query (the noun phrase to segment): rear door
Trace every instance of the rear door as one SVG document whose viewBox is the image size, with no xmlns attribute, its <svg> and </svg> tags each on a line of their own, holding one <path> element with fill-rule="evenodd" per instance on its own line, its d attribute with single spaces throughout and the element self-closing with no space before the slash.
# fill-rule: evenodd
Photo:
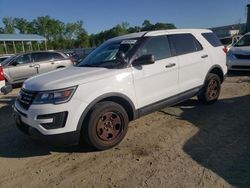
<svg viewBox="0 0 250 188">
<path fill-rule="evenodd" d="M 9 74 L 11 78 L 14 82 L 22 81 L 36 74 L 37 74 L 37 72 L 33 65 L 32 59 L 31 58 L 31 54 L 24 54 L 19 56 L 10 63 L 7 68 L 8 68 Z"/>
<path fill-rule="evenodd" d="M 206 68 L 208 60 L 208 52 L 204 49 L 203 48 L 199 41 L 193 35 L 189 33 L 185 33 L 183 34 L 177 34 L 169 35 L 169 40 L 171 45 L 172 53 L 178 56 L 179 64 L 179 92 L 181 93 L 200 86 L 203 84 L 204 80 L 204 75 L 206 75 Z"/>
<path fill-rule="evenodd" d="M 60 67 L 64 67 L 67 66 L 67 60 L 69 63 L 69 60 L 65 59 L 68 57 L 64 56 L 58 52 L 50 52 L 54 63 L 53 65 L 54 66 L 50 68 L 55 69 Z"/>
<path fill-rule="evenodd" d="M 144 45 L 139 48 L 136 55 L 138 58 L 143 55 L 147 55 L 150 54 L 154 55 L 155 59 L 155 63 L 154 64 L 138 66 L 133 66 L 132 69 L 134 79 L 134 83 L 138 104 L 139 108 L 155 103 L 174 95 L 178 94 L 178 61 L 177 57 L 172 57 L 168 40 L 167 36 L 159 36 L 151 37 L 146 41 Z"/>
<path fill-rule="evenodd" d="M 34 66 L 37 66 L 38 67 L 38 71 L 39 75 L 41 73 L 49 72 L 47 71 L 53 70 L 54 62 L 54 60 L 50 52 L 37 52 L 32 54 L 32 58 L 34 62 Z"/>
</svg>

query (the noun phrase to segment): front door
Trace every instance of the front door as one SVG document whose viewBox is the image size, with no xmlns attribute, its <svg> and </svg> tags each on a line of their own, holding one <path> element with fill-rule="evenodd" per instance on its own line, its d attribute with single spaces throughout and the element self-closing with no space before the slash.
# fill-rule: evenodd
<svg viewBox="0 0 250 188">
<path fill-rule="evenodd" d="M 14 82 L 17 82 L 22 81 L 38 73 L 37 72 L 37 71 L 33 64 L 30 54 L 24 54 L 19 56 L 8 65 L 8 69 L 10 76 Z"/>
<path fill-rule="evenodd" d="M 143 55 L 150 54 L 154 55 L 155 59 L 155 63 L 150 65 L 134 66 L 132 68 L 133 75 L 136 94 L 139 108 L 155 103 L 168 98 L 177 94 L 178 92 L 178 61 L 177 57 L 171 57 L 170 47 L 167 36 L 156 36 L 148 38 L 146 42 L 138 50 L 135 56 L 139 57 Z"/>
<path fill-rule="evenodd" d="M 39 68 L 38 67 L 38 72 L 39 74 L 47 72 L 51 70 L 53 70 L 54 64 L 55 63 L 53 58 L 50 52 L 37 52 L 32 54 L 32 59 L 34 60 L 34 64 L 38 66 Z"/>
</svg>

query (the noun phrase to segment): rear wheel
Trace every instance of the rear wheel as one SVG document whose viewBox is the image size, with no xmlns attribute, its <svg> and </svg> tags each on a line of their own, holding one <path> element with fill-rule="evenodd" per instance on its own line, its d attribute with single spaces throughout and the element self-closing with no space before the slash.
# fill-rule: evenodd
<svg viewBox="0 0 250 188">
<path fill-rule="evenodd" d="M 221 82 L 219 76 L 215 74 L 211 73 L 209 73 L 207 77 L 204 85 L 197 97 L 198 97 L 198 100 L 204 104 L 211 104 L 215 103 L 218 99 L 220 94 L 221 86 Z"/>
<path fill-rule="evenodd" d="M 124 108 L 120 105 L 116 103 L 109 101 L 105 101 L 96 104 L 92 109 L 88 117 L 85 125 L 83 125 L 82 136 L 85 141 L 95 148 L 99 150 L 103 150 L 111 148 L 115 146 L 120 143 L 125 136 L 128 128 L 128 116 Z"/>
</svg>

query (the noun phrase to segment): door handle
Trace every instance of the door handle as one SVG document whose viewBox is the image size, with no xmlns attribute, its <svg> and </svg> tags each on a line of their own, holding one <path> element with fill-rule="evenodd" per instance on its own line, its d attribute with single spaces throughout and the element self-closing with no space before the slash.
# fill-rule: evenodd
<svg viewBox="0 0 250 188">
<path fill-rule="evenodd" d="M 35 64 L 34 67 L 35 68 L 40 68 L 40 65 L 39 64 Z"/>
<path fill-rule="evenodd" d="M 175 66 L 177 64 L 173 63 L 169 63 L 171 64 L 166 65 L 165 68 L 170 68 Z"/>
<path fill-rule="evenodd" d="M 202 55 L 201 58 L 207 58 L 209 56 L 206 54 L 204 55 Z"/>
</svg>

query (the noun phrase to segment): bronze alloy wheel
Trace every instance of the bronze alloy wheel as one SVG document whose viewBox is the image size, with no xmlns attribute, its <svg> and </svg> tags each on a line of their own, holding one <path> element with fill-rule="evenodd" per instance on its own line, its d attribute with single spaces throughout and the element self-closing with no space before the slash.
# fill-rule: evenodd
<svg viewBox="0 0 250 188">
<path fill-rule="evenodd" d="M 215 103 L 218 99 L 220 94 L 221 86 L 221 81 L 218 75 L 211 73 L 209 73 L 202 88 L 199 92 L 197 96 L 199 101 L 203 103 L 204 104 L 211 104 Z"/>
<path fill-rule="evenodd" d="M 87 118 L 82 130 L 82 137 L 84 141 L 98 150 L 103 150 L 111 148 L 119 144 L 123 139 L 127 133 L 129 120 L 127 112 L 121 105 L 112 101 L 101 101 L 93 106 L 90 113 Z"/>
<path fill-rule="evenodd" d="M 213 100 L 218 98 L 219 91 L 218 90 L 219 86 L 218 88 L 218 83 L 216 79 L 211 79 L 208 84 L 208 87 L 207 92 L 208 98 L 209 100 Z"/>
<path fill-rule="evenodd" d="M 96 129 L 97 135 L 101 140 L 106 141 L 113 141 L 121 135 L 123 130 L 123 122 L 121 116 L 116 112 L 106 112 L 101 116 L 97 122 Z"/>
</svg>

